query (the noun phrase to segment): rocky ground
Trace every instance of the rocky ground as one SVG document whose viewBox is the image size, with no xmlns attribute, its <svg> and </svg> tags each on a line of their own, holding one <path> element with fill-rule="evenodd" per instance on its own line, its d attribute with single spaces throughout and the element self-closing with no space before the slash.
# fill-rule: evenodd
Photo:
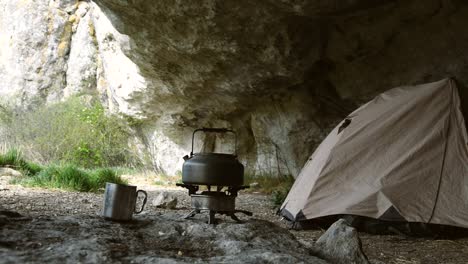
<svg viewBox="0 0 468 264">
<path fill-rule="evenodd" d="M 189 211 L 189 198 L 185 189 L 152 185 L 150 181 L 132 178 L 130 182 L 147 191 L 149 196 L 149 201 L 143 213 L 136 217 L 137 223 L 117 227 L 99 217 L 103 199 L 103 193 L 84 193 L 21 187 L 9 183 L 13 176 L 0 176 L 0 210 L 17 211 L 22 217 L 13 216 L 15 224 L 2 229 L 0 236 L 0 256 L 4 255 L 0 261 L 9 260 L 8 247 L 24 247 L 34 252 L 46 245 L 56 245 L 51 243 L 63 233 L 71 232 L 84 248 L 95 247 L 112 247 L 110 251 L 124 263 L 133 260 L 141 262 L 162 261 L 164 256 L 160 259 L 148 259 L 148 255 L 140 254 L 143 249 L 127 248 L 125 241 L 127 235 L 129 239 L 145 239 L 145 231 L 150 240 L 165 235 L 164 226 L 173 220 L 183 230 L 189 230 L 192 222 L 203 223 L 207 215 L 200 215 L 191 220 L 183 220 L 179 218 Z M 365 252 L 371 263 L 468 263 L 468 238 L 449 239 L 431 238 L 414 238 L 401 235 L 372 235 L 359 233 Z M 299 259 L 308 263 L 316 263 L 314 257 L 306 258 L 305 250 L 312 247 L 325 230 L 285 231 L 288 226 L 286 222 L 276 215 L 267 196 L 253 193 L 241 193 L 237 201 L 238 209 L 253 211 L 255 215 L 247 222 L 254 230 L 269 227 L 268 232 L 278 233 L 279 243 L 291 234 L 302 244 L 301 248 L 287 256 L 280 249 L 284 247 L 278 244 L 278 250 L 272 250 L 287 261 L 294 262 Z M 173 195 L 179 200 L 176 209 L 158 209 L 152 202 L 158 194 L 165 191 Z M 217 237 L 231 235 L 242 231 L 243 225 L 233 225 L 230 218 L 219 216 L 220 226 L 225 225 L 224 235 L 214 234 L 207 231 L 207 239 L 216 241 Z M 174 241 L 176 247 L 166 249 L 166 253 L 171 252 L 180 256 L 181 260 L 188 255 L 194 257 L 204 253 L 190 249 L 189 245 L 179 245 L 180 241 Z M 12 244 L 5 243 L 5 237 L 10 237 L 12 226 L 29 230 L 24 235 L 23 241 Z M 77 228 L 83 223 L 93 228 L 93 232 L 102 236 L 103 240 L 93 240 Z M 79 254 L 76 244 L 64 243 L 61 248 L 50 248 L 50 257 L 62 250 L 70 250 Z M 55 229 L 56 235 L 49 234 L 43 241 L 33 239 L 41 236 L 41 231 Z M 113 241 L 104 230 L 112 230 L 119 234 L 119 240 Z M 205 258 L 214 257 L 208 255 L 219 249 L 219 245 L 215 248 L 208 248 Z M 232 247 L 242 251 L 247 250 L 241 246 L 237 245 Z M 139 238 L 131 229 L 138 229 Z M 216 263 L 216 258 L 204 259 Z M 204 243 L 188 240 L 191 244 Z M 94 255 L 95 260 L 101 260 L 99 255 Z M 243 215 L 238 215 L 243 219 L 250 218 Z M 269 256 L 263 256 L 262 261 L 266 260 Z M 243 243 L 241 238 L 236 243 Z M 259 244 L 267 242 L 259 240 Z M 94 259 L 88 256 L 86 260 Z M 167 228 L 168 233 L 173 229 Z M 188 248 L 185 253 L 183 247 Z M 268 222 L 276 224 L 271 226 Z M 123 252 L 129 252 L 119 256 Z M 230 256 L 235 258 L 236 254 Z"/>
</svg>

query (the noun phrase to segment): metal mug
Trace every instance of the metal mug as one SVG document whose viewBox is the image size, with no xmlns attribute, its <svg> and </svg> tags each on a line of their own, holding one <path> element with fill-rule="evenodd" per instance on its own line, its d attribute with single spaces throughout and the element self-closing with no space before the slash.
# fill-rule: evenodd
<svg viewBox="0 0 468 264">
<path fill-rule="evenodd" d="M 102 213 L 102 216 L 107 219 L 121 221 L 127 221 L 132 219 L 133 213 L 138 214 L 142 212 L 147 201 L 147 193 L 141 189 L 137 191 L 137 187 L 135 186 L 111 183 L 106 183 L 106 187 L 104 197 L 104 205 Z M 144 194 L 144 198 L 142 206 L 140 210 L 136 212 L 136 202 L 138 195 L 140 192 Z"/>
</svg>

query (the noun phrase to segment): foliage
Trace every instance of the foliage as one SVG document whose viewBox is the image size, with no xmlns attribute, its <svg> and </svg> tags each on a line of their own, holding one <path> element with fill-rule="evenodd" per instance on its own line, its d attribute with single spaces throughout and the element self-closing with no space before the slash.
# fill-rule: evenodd
<svg viewBox="0 0 468 264">
<path fill-rule="evenodd" d="M 32 186 L 50 188 L 56 188 L 86 192 L 89 191 L 97 191 L 105 187 L 105 183 L 109 182 L 121 184 L 127 184 L 127 182 L 120 177 L 113 169 L 105 168 L 90 170 L 81 169 L 73 165 L 67 164 L 69 165 L 53 165 L 44 169 L 37 174 L 22 179 L 18 182 L 27 186 Z"/>
<path fill-rule="evenodd" d="M 129 148 L 128 143 L 129 134 L 122 119 L 114 115 L 106 114 L 102 105 L 97 101 L 85 102 L 79 98 L 71 98 L 66 101 L 37 108 L 35 111 L 15 110 L 7 111 L 5 107 L 0 107 L 1 112 L 0 119 L 4 126 L 8 128 L 8 137 L 11 144 L 22 150 L 29 159 L 42 163 L 68 163 L 87 168 L 92 168 L 104 166 L 110 166 L 129 165 L 135 161 L 135 156 Z"/>
<path fill-rule="evenodd" d="M 286 197 L 294 182 L 294 178 L 290 175 L 278 177 L 273 176 L 269 175 L 249 175 L 249 174 L 245 176 L 245 182 L 251 186 L 250 191 L 254 191 L 264 193 L 270 195 L 270 199 L 272 203 L 275 208 L 280 207 Z"/>
</svg>

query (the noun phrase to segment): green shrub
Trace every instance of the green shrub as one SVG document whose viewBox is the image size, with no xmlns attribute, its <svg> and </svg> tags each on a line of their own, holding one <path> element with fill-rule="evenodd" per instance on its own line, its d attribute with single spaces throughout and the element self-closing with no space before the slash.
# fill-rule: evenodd
<svg viewBox="0 0 468 264">
<path fill-rule="evenodd" d="M 98 101 L 86 102 L 79 98 L 71 98 L 66 101 L 50 105 L 39 107 L 33 111 L 17 110 L 11 110 L 8 114 L 6 108 L 0 106 L 0 119 L 7 132 L 3 139 L 8 138 L 8 142 L 21 149 L 28 159 L 41 163 L 68 163 L 87 168 L 114 166 L 125 166 L 134 163 L 137 159 L 128 144 L 129 134 L 123 119 L 111 114 L 106 114 L 105 109 Z"/>
</svg>

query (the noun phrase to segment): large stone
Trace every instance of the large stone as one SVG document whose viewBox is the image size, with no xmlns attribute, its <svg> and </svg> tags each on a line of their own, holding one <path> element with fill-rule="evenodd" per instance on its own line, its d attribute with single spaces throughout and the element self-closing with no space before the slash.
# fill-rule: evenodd
<svg viewBox="0 0 468 264">
<path fill-rule="evenodd" d="M 3 262 L 9 263 L 40 262 L 55 263 L 101 263 L 106 262 L 131 263 L 213 263 L 299 263 L 324 264 L 328 262 L 313 255 L 310 250 L 302 246 L 288 231 L 268 222 L 260 220 L 249 220 L 245 225 L 227 221 L 215 226 L 206 224 L 200 219 L 183 220 L 180 214 L 167 213 L 163 215 L 136 216 L 134 222 L 122 223 L 108 221 L 96 216 L 39 217 L 32 220 L 19 219 L 20 221 L 12 219 L 3 222 L 4 227 L 0 235 L 3 247 L 0 247 Z"/>
<path fill-rule="evenodd" d="M 19 171 L 11 168 L 5 167 L 0 167 L 0 176 L 4 176 L 21 177 L 22 175 L 23 174 Z"/>
<path fill-rule="evenodd" d="M 350 226 L 344 219 L 340 219 L 332 225 L 329 228 L 317 241 L 315 245 L 319 251 L 319 255 L 332 262 L 338 264 L 370 264 L 362 249 L 362 245 L 356 229 Z"/>
<path fill-rule="evenodd" d="M 177 197 L 176 197 L 168 192 L 160 192 L 157 197 L 153 199 L 152 205 L 159 208 L 174 209 L 176 208 L 178 202 Z"/>
</svg>

